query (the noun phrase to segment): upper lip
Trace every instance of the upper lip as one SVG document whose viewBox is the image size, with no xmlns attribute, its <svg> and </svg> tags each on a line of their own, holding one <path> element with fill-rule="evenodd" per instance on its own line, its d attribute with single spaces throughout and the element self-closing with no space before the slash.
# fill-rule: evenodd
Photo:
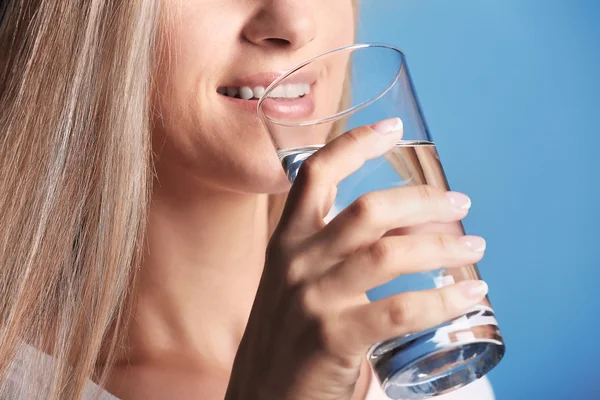
<svg viewBox="0 0 600 400">
<path fill-rule="evenodd" d="M 228 83 L 220 86 L 221 87 L 248 87 L 252 88 L 257 87 L 261 87 L 266 88 L 277 79 L 283 75 L 283 73 L 277 72 L 266 72 L 235 79 Z M 284 83 L 289 84 L 307 83 L 312 85 L 317 80 L 317 76 L 316 72 L 306 69 L 308 70 L 301 70 L 294 73 L 285 80 Z"/>
</svg>

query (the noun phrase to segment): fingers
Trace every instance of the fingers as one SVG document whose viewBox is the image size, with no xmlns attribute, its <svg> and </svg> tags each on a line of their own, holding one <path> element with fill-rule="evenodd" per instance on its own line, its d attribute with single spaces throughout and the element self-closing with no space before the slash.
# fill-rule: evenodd
<svg viewBox="0 0 600 400">
<path fill-rule="evenodd" d="M 437 289 L 403 293 L 371 303 L 354 307 L 345 311 L 343 329 L 348 332 L 348 337 L 355 342 L 349 345 L 354 349 L 368 347 L 378 342 L 413 332 L 419 332 L 431 328 L 458 317 L 480 302 L 487 293 L 487 285 L 482 281 L 463 281 L 456 284 Z"/>
<path fill-rule="evenodd" d="M 362 196 L 345 209 L 318 233 L 313 238 L 314 245 L 320 248 L 316 253 L 329 258 L 338 259 L 343 258 L 360 248 L 368 246 L 382 237 L 389 231 L 397 228 L 418 225 L 433 222 L 451 222 L 460 220 L 466 216 L 471 204 L 470 199 L 464 194 L 451 192 L 425 185 L 394 188 L 382 191 L 368 193 Z"/>
<path fill-rule="evenodd" d="M 401 119 L 396 118 L 382 121 L 372 126 L 364 126 L 350 131 L 338 137 L 323 147 L 303 162 L 298 175 L 290 191 L 287 204 L 281 222 L 293 231 L 312 233 L 323 226 L 323 219 L 331 207 L 335 198 L 337 184 L 361 167 L 366 161 L 380 156 L 392 148 L 401 139 L 403 131 Z"/>
<path fill-rule="evenodd" d="M 388 231 L 385 236 L 396 236 L 416 234 L 431 233 L 445 233 L 457 235 L 464 235 L 464 229 L 462 224 L 454 222 L 446 223 L 430 222 L 425 224 L 415 225 L 407 227 L 398 228 Z"/>
<path fill-rule="evenodd" d="M 332 298 L 346 298 L 360 294 L 394 279 L 400 275 L 434 270 L 443 267 L 459 267 L 476 263 L 483 257 L 486 245 L 483 238 L 475 236 L 460 236 L 449 234 L 423 234 L 419 235 L 384 237 L 370 246 L 352 255 L 336 266 L 327 271 L 319 280 L 323 290 L 328 292 Z"/>
</svg>

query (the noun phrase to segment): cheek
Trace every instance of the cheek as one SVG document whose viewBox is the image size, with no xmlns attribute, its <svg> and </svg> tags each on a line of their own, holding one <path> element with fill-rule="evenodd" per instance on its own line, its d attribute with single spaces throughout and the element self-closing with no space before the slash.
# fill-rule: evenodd
<svg viewBox="0 0 600 400">
<path fill-rule="evenodd" d="M 287 190 L 289 185 L 278 159 L 273 145 L 265 129 L 257 117 L 232 116 L 217 109 L 212 110 L 204 108 L 199 115 L 190 114 L 185 121 L 180 120 L 170 124 L 166 122 L 164 129 L 160 124 L 154 132 L 153 143 L 154 150 L 162 164 L 168 165 L 170 170 L 183 169 L 199 180 L 209 182 L 219 186 L 225 186 L 232 190 L 257 193 L 275 193 Z"/>
<path fill-rule="evenodd" d="M 287 190 L 289 186 L 273 145 L 268 134 L 257 116 L 227 113 L 216 101 L 202 104 L 184 96 L 182 98 L 172 97 L 163 99 L 164 117 L 164 126 L 159 121 L 153 135 L 153 145 L 154 151 L 161 163 L 169 170 L 184 170 L 196 179 L 236 191 L 259 193 L 277 193 Z M 172 105 L 183 104 L 195 104 L 189 109 Z"/>
<path fill-rule="evenodd" d="M 328 0 L 321 3 L 328 4 L 329 10 L 322 14 L 322 23 L 323 29 L 327 31 L 327 35 L 331 44 L 330 48 L 340 47 L 354 43 L 356 32 L 357 9 L 353 6 L 356 1 L 350 0 Z M 335 18 L 330 17 L 334 14 Z"/>
<path fill-rule="evenodd" d="M 158 84 L 153 100 L 154 116 L 153 149 L 165 171 L 184 171 L 198 179 L 235 190 L 251 192 L 281 192 L 289 186 L 279 162 L 273 145 L 258 116 L 248 113 L 233 113 L 216 92 L 218 83 L 215 77 L 222 76 L 223 70 L 230 62 L 229 49 L 233 49 L 237 37 L 234 23 L 232 28 L 214 26 L 214 21 L 220 19 L 209 16 L 213 9 L 200 14 L 198 9 L 186 9 L 181 12 L 183 20 L 176 24 L 168 24 L 170 30 L 164 33 L 170 40 L 162 52 L 163 64 L 159 66 L 156 80 Z"/>
</svg>

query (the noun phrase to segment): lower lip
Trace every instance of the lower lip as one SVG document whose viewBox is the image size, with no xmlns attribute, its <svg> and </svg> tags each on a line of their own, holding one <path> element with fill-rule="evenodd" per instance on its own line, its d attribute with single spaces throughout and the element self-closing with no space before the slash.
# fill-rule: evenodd
<svg viewBox="0 0 600 400">
<path fill-rule="evenodd" d="M 265 100 L 262 105 L 263 112 L 269 119 L 282 120 L 295 120 L 308 118 L 313 114 L 315 109 L 314 94 L 314 86 L 308 94 L 300 98 L 290 99 L 276 99 L 270 98 Z M 257 113 L 258 100 L 247 100 L 229 97 L 224 95 L 219 95 L 231 104 L 240 109 L 253 113 Z"/>
</svg>

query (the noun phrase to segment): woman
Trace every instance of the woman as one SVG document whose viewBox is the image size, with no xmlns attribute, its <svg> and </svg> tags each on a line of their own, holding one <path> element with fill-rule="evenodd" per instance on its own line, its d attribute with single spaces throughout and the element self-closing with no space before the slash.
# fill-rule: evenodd
<svg viewBox="0 0 600 400">
<path fill-rule="evenodd" d="M 305 164 L 281 211 L 288 186 L 269 139 L 254 112 L 256 100 L 231 100 L 236 87 L 266 87 L 281 71 L 310 56 L 352 42 L 356 9 L 351 0 L 306 1 L 286 0 L 113 0 L 8 0 L 0 5 L 0 120 L 2 128 L 0 139 L 0 225 L 1 305 L 0 368 L 3 398 L 101 399 L 345 399 L 384 398 L 365 361 L 366 348 L 375 341 L 436 324 L 460 314 L 485 296 L 485 285 L 474 281 L 428 292 L 406 294 L 369 304 L 364 294 L 349 290 L 356 279 L 377 281 L 437 263 L 460 265 L 480 260 L 484 242 L 478 237 L 459 238 L 432 234 L 381 238 L 390 229 L 434 221 L 455 221 L 467 215 L 468 197 L 420 187 L 377 193 L 358 202 L 324 228 L 321 221 L 337 182 L 358 166 L 355 162 L 381 153 L 402 135 L 396 120 L 358 129 L 332 142 Z M 485 379 L 445 397 L 487 399 L 493 397 Z M 390 249 L 411 255 L 393 265 L 385 262 Z M 350 275 L 348 266 L 359 259 L 362 266 Z"/>
</svg>

